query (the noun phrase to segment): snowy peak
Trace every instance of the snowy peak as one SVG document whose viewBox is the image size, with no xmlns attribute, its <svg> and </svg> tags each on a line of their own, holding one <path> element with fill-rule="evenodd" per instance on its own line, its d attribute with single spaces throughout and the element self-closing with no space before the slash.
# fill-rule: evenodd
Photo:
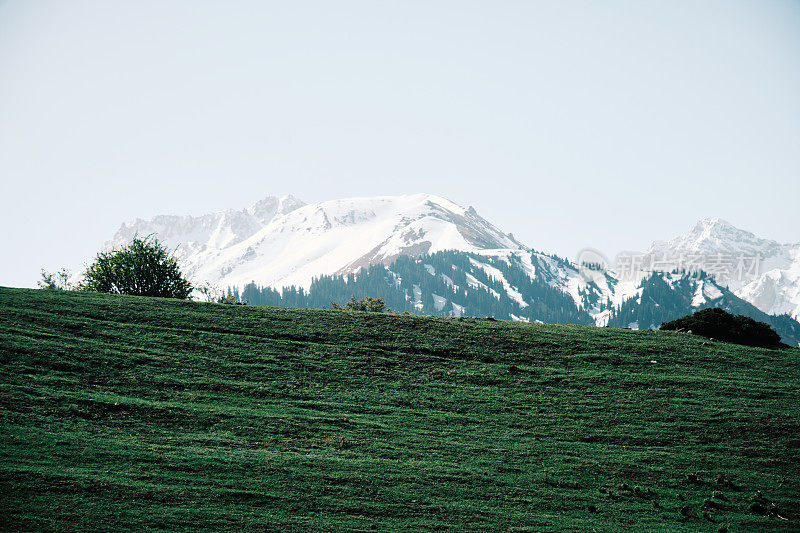
<svg viewBox="0 0 800 533">
<path fill-rule="evenodd" d="M 246 209 L 246 212 L 257 219 L 264 225 L 268 224 L 276 215 L 282 215 L 288 213 L 307 204 L 291 195 L 287 195 L 279 197 L 269 196 L 257 202 Z"/>
<path fill-rule="evenodd" d="M 773 255 L 781 245 L 775 241 L 760 238 L 750 232 L 738 228 L 726 221 L 719 218 L 703 218 L 696 223 L 685 235 L 679 236 L 668 241 L 655 241 L 647 253 L 669 253 L 673 254 L 686 253 L 702 253 L 706 254 L 721 253 L 737 254 L 758 252 L 764 254 Z"/>
<path fill-rule="evenodd" d="M 750 232 L 738 228 L 720 218 L 704 218 L 697 222 L 686 234 L 667 241 L 655 241 L 643 259 L 643 264 L 666 264 L 689 270 L 701 269 L 710 274 L 721 284 L 730 288 L 739 297 L 753 304 L 765 313 L 776 314 L 788 313 L 796 317 L 800 316 L 800 244 L 782 244 L 777 241 L 761 238 Z"/>
<path fill-rule="evenodd" d="M 350 198 L 312 204 L 296 211 L 277 223 L 287 226 L 309 230 L 325 230 L 376 223 L 391 225 L 394 233 L 403 233 L 406 237 L 403 242 L 421 240 L 431 243 L 431 248 L 460 247 L 467 245 L 480 249 L 509 248 L 519 248 L 524 247 L 512 237 L 506 235 L 476 213 L 474 208 L 465 209 L 446 199 L 427 194 L 414 195 Z M 432 230 L 442 222 L 456 232 L 438 233 Z"/>
</svg>

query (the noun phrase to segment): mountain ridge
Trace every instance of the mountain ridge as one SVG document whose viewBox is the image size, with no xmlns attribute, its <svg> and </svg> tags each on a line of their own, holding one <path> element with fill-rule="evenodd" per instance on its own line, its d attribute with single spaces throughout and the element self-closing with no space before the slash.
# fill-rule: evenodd
<svg viewBox="0 0 800 533">
<path fill-rule="evenodd" d="M 376 263 L 388 263 L 400 255 L 416 256 L 446 249 L 469 251 L 501 248 L 522 249 L 526 247 L 485 220 L 472 208 L 464 208 L 434 194 L 351 198 L 305 204 L 296 199 L 283 211 L 269 210 L 270 217 L 257 218 L 248 210 L 218 213 L 209 222 L 201 216 L 190 220 L 206 228 L 217 223 L 214 233 L 177 225 L 166 229 L 159 218 L 123 226 L 104 247 L 108 248 L 120 245 L 137 233 L 156 233 L 170 248 L 174 247 L 189 276 L 214 284 L 242 286 L 252 281 L 274 287 L 291 286 L 308 287 L 315 276 L 327 274 L 346 274 Z M 183 232 L 183 241 L 177 237 Z M 208 242 L 199 242 L 204 236 Z"/>
</svg>

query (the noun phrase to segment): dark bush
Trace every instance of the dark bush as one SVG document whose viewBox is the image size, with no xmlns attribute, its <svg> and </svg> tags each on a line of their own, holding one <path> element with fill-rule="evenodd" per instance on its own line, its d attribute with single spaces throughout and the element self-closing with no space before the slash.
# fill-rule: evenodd
<svg viewBox="0 0 800 533">
<path fill-rule="evenodd" d="M 684 331 L 710 338 L 728 342 L 752 346 L 774 348 L 781 346 L 781 337 L 767 324 L 742 315 L 733 315 L 722 309 L 716 308 L 709 308 L 661 325 L 661 330 Z"/>
<path fill-rule="evenodd" d="M 352 297 L 343 307 L 334 302 L 330 302 L 330 308 L 338 310 L 371 312 L 382 313 L 391 311 L 387 308 L 383 299 L 378 298 L 368 297 L 363 300 L 359 300 L 354 297 Z"/>
<path fill-rule="evenodd" d="M 748 509 L 753 514 L 765 515 L 767 514 L 767 510 L 764 506 L 764 505 L 759 502 L 752 502 Z"/>
</svg>

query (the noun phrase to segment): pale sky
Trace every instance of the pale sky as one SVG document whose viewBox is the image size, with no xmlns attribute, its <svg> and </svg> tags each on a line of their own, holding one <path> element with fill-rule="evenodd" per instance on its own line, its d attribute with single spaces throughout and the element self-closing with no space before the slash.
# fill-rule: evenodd
<svg viewBox="0 0 800 533">
<path fill-rule="evenodd" d="M 343 197 L 430 192 L 476 208 L 481 215 L 533 248 L 572 258 L 584 246 L 596 247 L 611 256 L 623 249 L 645 249 L 651 241 L 684 233 L 698 218 L 715 215 L 762 236 L 785 242 L 800 242 L 800 2 L 795 0 L 618 2 L 526 1 L 177 1 L 0 1 L 0 251 L 0 286 L 35 286 L 41 268 L 82 267 L 125 220 L 159 214 L 197 214 L 247 205 L 267 195 L 293 194 L 309 203 Z"/>
</svg>

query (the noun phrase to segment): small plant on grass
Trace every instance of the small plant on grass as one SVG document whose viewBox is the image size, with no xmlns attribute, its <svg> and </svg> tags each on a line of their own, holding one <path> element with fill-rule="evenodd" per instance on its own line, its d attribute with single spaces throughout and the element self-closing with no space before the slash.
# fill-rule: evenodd
<svg viewBox="0 0 800 533">
<path fill-rule="evenodd" d="M 218 297 L 215 301 L 215 303 L 225 304 L 232 305 L 248 305 L 248 301 L 245 299 L 240 299 L 233 295 L 229 294 L 222 296 Z"/>
<path fill-rule="evenodd" d="M 70 282 L 71 272 L 67 268 L 63 268 L 56 272 L 50 273 L 43 269 L 41 271 L 41 280 L 36 283 L 40 289 L 51 290 L 73 290 L 76 288 L 73 283 Z"/>
</svg>

